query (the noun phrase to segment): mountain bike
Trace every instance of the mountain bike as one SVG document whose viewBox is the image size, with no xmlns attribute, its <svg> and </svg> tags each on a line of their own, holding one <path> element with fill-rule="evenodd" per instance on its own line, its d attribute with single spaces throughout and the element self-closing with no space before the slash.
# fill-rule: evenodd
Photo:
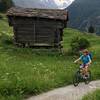
<svg viewBox="0 0 100 100">
<path fill-rule="evenodd" d="M 92 76 L 91 75 L 91 71 L 89 70 L 88 69 L 88 73 L 86 78 L 84 73 L 83 75 L 83 68 L 79 68 L 74 75 L 73 79 L 73 83 L 75 87 L 78 86 L 79 83 L 83 81 L 86 83 L 84 84 L 89 84 L 91 80 Z"/>
</svg>

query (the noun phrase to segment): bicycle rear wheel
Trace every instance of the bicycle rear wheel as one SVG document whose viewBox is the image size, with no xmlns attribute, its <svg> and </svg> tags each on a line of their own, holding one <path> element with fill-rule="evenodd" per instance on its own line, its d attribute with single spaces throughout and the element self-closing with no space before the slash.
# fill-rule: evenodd
<svg viewBox="0 0 100 100">
<path fill-rule="evenodd" d="M 91 71 L 88 71 L 88 75 L 86 79 L 85 80 L 85 84 L 89 84 L 91 82 L 92 78 Z"/>
<path fill-rule="evenodd" d="M 78 85 L 80 81 L 80 73 L 81 72 L 77 71 L 74 76 L 73 79 L 73 83 L 75 87 L 78 86 Z"/>
</svg>

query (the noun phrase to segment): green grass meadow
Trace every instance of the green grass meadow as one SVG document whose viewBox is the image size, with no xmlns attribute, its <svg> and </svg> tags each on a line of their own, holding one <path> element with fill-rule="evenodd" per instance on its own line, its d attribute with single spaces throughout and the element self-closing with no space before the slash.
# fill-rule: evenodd
<svg viewBox="0 0 100 100">
<path fill-rule="evenodd" d="M 82 100 L 100 100 L 100 89 L 99 89 L 95 91 L 86 95 L 87 96 L 84 96 Z"/>
<path fill-rule="evenodd" d="M 78 67 L 78 65 L 75 65 L 73 62 L 77 57 L 70 56 L 68 52 L 70 51 L 70 43 L 72 38 L 76 36 L 83 37 L 87 38 L 90 42 L 91 43 L 91 47 L 90 49 L 93 53 L 93 62 L 91 68 L 92 73 L 93 77 L 93 80 L 100 79 L 100 37 L 93 34 L 90 35 L 89 33 L 81 33 L 80 31 L 73 29 L 69 29 L 69 28 L 64 30 L 63 53 L 60 53 L 59 51 L 51 49 L 50 50 L 40 49 L 42 50 L 37 49 L 27 48 L 19 48 L 13 45 L 13 33 L 12 28 L 8 26 L 7 20 L 5 17 L 1 20 L 0 21 L 0 100 L 22 100 L 26 97 L 32 95 L 37 95 L 37 94 L 51 90 L 55 88 L 67 85 L 72 84 L 72 81 L 73 75 Z"/>
</svg>

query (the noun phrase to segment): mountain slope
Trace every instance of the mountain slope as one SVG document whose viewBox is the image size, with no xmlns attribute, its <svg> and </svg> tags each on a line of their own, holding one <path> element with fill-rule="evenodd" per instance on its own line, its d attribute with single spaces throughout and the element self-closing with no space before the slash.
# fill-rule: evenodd
<svg viewBox="0 0 100 100">
<path fill-rule="evenodd" d="M 70 18 L 69 16 L 70 20 L 69 24 L 70 22 L 69 26 L 75 28 L 87 31 L 89 26 L 92 25 L 95 29 L 96 33 L 100 34 L 100 0 L 92 0 L 94 1 L 88 0 L 75 0 L 72 5 L 71 5 L 67 8 L 69 11 Z"/>
</svg>

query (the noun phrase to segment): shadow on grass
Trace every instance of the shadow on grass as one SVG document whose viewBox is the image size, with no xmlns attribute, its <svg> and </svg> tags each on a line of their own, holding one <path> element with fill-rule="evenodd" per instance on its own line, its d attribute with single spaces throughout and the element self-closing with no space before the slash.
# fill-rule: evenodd
<svg viewBox="0 0 100 100">
<path fill-rule="evenodd" d="M 13 41 L 12 37 L 11 37 L 7 35 L 2 33 L 0 36 L 0 44 L 3 46 L 13 45 Z"/>
</svg>

